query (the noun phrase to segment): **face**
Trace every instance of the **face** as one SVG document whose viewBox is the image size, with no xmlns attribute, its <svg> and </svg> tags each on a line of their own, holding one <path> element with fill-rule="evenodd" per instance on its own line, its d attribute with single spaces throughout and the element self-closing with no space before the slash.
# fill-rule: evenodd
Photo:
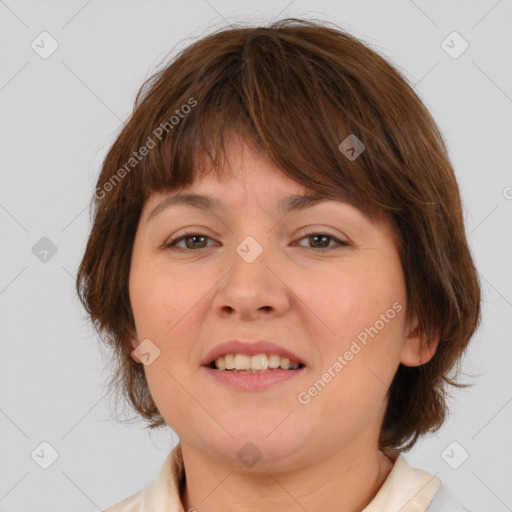
<svg viewBox="0 0 512 512">
<path fill-rule="evenodd" d="M 232 143 L 228 151 L 229 164 L 224 168 L 220 180 L 211 173 L 196 181 L 186 192 L 213 196 L 220 206 L 207 210 L 176 204 L 147 219 L 155 207 L 174 193 L 153 195 L 144 206 L 134 242 L 129 284 L 129 291 L 138 339 L 133 341 L 134 347 L 147 338 L 155 349 L 144 368 L 151 394 L 166 423 L 179 435 L 181 442 L 223 462 L 237 462 L 237 452 L 250 441 L 270 464 L 300 464 L 309 459 L 326 458 L 339 450 L 376 448 L 380 425 L 385 411 L 387 391 L 400 362 L 415 366 L 419 348 L 416 338 L 407 336 L 414 326 L 405 323 L 406 290 L 400 261 L 388 223 L 374 223 L 354 206 L 338 201 L 328 200 L 301 210 L 282 211 L 278 206 L 288 195 L 304 195 L 307 191 L 245 145 Z M 246 341 L 269 340 L 289 350 L 305 361 L 305 367 L 291 378 L 259 391 L 240 390 L 218 382 L 200 362 L 212 348 L 233 339 Z M 236 250 L 247 237 L 252 237 L 251 250 L 258 246 L 262 252 L 250 263 Z"/>
</svg>

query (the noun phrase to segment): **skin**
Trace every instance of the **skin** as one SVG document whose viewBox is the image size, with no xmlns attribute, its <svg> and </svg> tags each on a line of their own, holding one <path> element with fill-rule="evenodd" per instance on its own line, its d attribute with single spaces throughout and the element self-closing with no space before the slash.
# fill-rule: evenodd
<svg viewBox="0 0 512 512">
<path fill-rule="evenodd" d="M 145 223 L 151 210 L 170 193 L 153 195 L 144 206 L 134 242 L 129 283 L 129 292 L 137 333 L 133 348 L 148 337 L 160 350 L 160 355 L 144 368 L 151 394 L 166 423 L 180 436 L 187 479 L 181 498 L 185 510 L 212 511 L 288 511 L 320 510 L 359 511 L 372 500 L 393 467 L 394 459 L 378 451 L 378 437 L 387 402 L 387 390 L 400 363 L 413 367 L 427 362 L 434 355 L 438 339 L 428 345 L 417 336 L 417 322 L 406 323 L 406 284 L 390 226 L 385 219 L 375 223 L 352 205 L 331 200 L 284 216 L 275 207 L 281 197 L 308 192 L 302 186 L 285 176 L 271 162 L 233 138 L 228 148 L 228 162 L 219 181 L 212 173 L 197 180 L 188 191 L 216 196 L 225 202 L 225 210 L 203 211 L 175 205 Z M 231 339 L 270 340 L 294 351 L 308 363 L 303 374 L 262 391 L 248 392 L 223 387 L 201 367 L 200 361 L 214 346 Z M 372 326 L 395 302 L 404 306 L 307 405 L 298 402 L 298 393 L 308 390 L 366 328 Z M 263 247 L 263 253 L 249 265 L 234 249 L 249 235 Z M 254 444 L 263 456 L 255 465 L 246 468 L 236 454 L 248 441 Z M 164 242 L 183 235 L 183 228 L 209 238 L 187 238 L 179 243 L 180 250 L 163 249 Z M 327 232 L 332 238 L 313 237 L 309 234 Z M 341 247 L 335 239 L 350 243 Z"/>
</svg>

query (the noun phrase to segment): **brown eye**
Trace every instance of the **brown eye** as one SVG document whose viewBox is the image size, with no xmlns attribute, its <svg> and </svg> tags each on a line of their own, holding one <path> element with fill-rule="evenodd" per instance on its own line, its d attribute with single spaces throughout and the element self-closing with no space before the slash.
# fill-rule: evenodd
<svg viewBox="0 0 512 512">
<path fill-rule="evenodd" d="M 192 250 L 201 249 L 206 248 L 205 241 L 211 239 L 205 235 L 198 233 L 185 233 L 185 234 L 177 238 L 171 240 L 164 245 L 165 248 L 175 249 Z M 177 245 L 182 241 L 185 241 L 185 247 Z"/>
<path fill-rule="evenodd" d="M 329 245 L 332 240 L 339 246 L 348 246 L 349 244 L 340 240 L 337 238 L 327 233 L 310 233 L 301 239 L 302 240 L 307 239 L 310 244 L 311 244 L 309 248 L 318 249 L 330 249 Z"/>
</svg>

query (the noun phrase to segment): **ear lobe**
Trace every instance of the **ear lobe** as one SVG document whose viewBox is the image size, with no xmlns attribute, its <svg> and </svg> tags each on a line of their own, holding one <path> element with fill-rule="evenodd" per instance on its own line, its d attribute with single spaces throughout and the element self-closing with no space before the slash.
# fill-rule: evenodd
<svg viewBox="0 0 512 512">
<path fill-rule="evenodd" d="M 132 350 L 131 355 L 132 359 L 136 362 L 142 364 L 142 362 L 138 357 L 135 351 L 136 350 Z M 136 349 L 138 345 L 138 340 L 134 339 L 132 341 L 132 346 Z"/>
<path fill-rule="evenodd" d="M 417 326 L 412 330 L 410 331 L 406 339 L 402 348 L 400 361 L 403 365 L 412 367 L 416 366 L 420 366 L 430 361 L 436 352 L 439 342 L 440 336 L 439 329 L 436 330 L 434 337 L 427 341 L 422 334 L 418 326 Z"/>
</svg>

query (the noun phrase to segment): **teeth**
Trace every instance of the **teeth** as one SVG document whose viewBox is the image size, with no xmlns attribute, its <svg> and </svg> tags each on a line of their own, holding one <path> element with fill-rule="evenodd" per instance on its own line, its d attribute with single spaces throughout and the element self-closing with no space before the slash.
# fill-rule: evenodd
<svg viewBox="0 0 512 512">
<path fill-rule="evenodd" d="M 215 367 L 220 370 L 257 371 L 265 371 L 269 369 L 276 369 L 280 367 L 282 369 L 297 369 L 300 365 L 297 363 L 291 363 L 289 358 L 281 357 L 276 354 L 266 355 L 268 354 L 259 354 L 251 356 L 237 353 L 238 354 L 229 354 L 222 356 L 215 360 Z"/>
</svg>

